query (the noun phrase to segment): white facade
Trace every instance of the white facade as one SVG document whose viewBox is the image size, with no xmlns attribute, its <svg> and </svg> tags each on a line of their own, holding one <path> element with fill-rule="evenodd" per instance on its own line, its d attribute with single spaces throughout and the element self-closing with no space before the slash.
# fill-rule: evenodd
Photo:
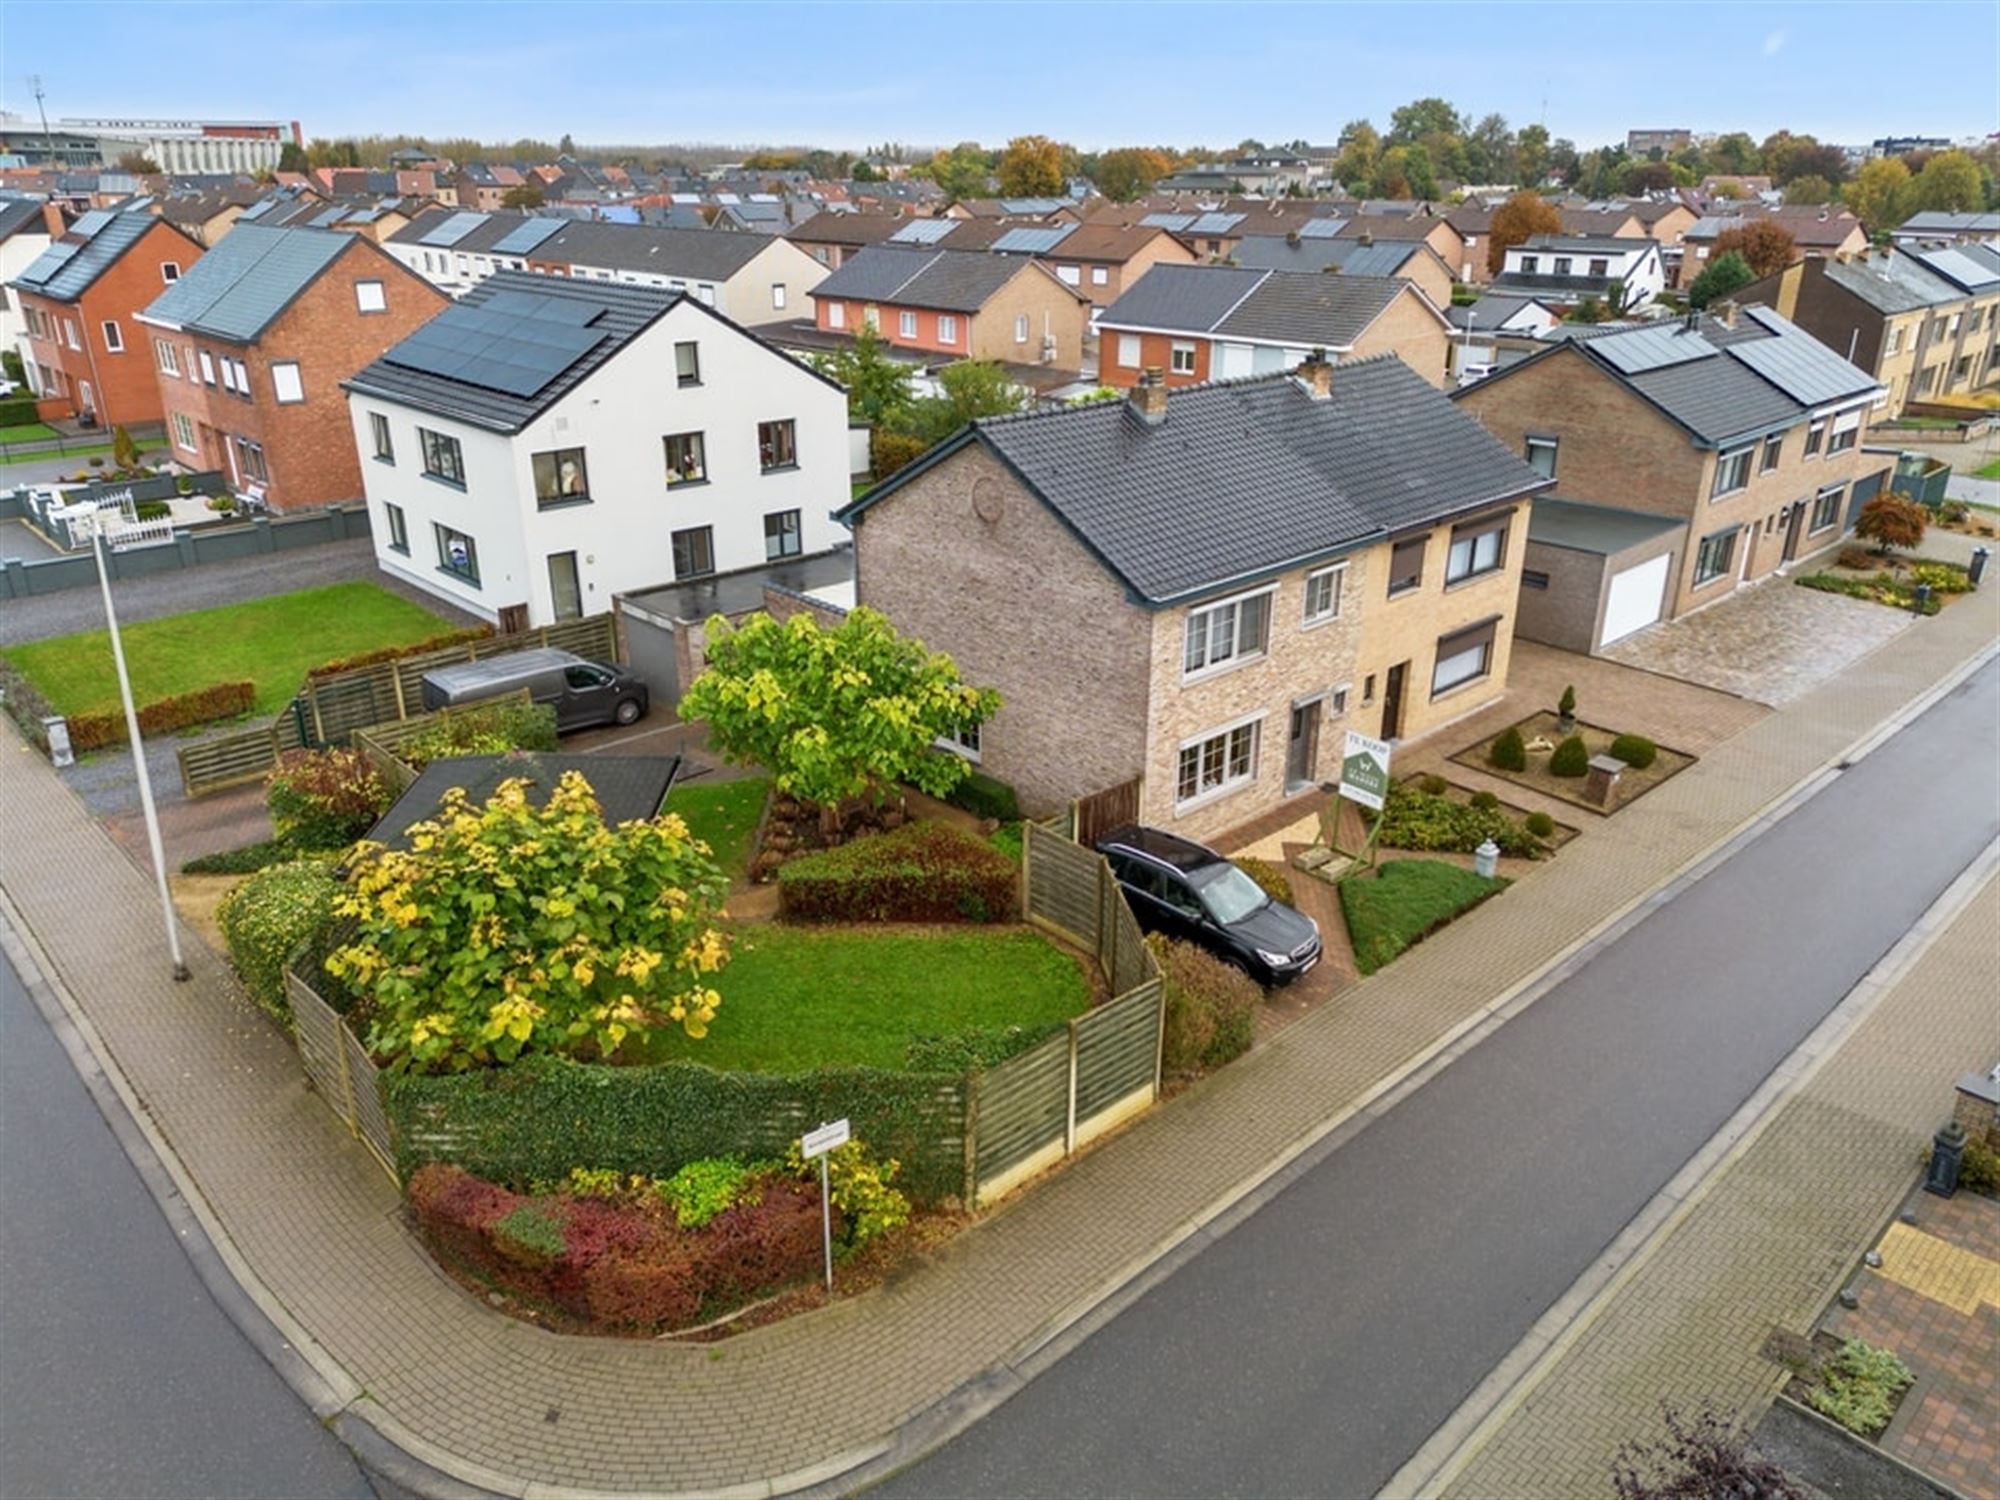
<svg viewBox="0 0 2000 1500">
<path fill-rule="evenodd" d="M 667 263 L 645 271 L 579 262 L 566 263 L 568 274 L 577 279 L 647 286 L 685 292 L 740 324 L 753 327 L 812 318 L 811 290 L 830 273 L 827 267 L 783 237 L 769 236 L 763 249 L 726 279 L 703 278 Z M 501 270 L 544 270 L 526 257 L 391 241 L 382 247 L 440 290 L 456 297 Z"/>
<path fill-rule="evenodd" d="M 380 567 L 490 621 L 510 606 L 526 604 L 531 625 L 561 618 L 557 595 L 573 554 L 578 613 L 609 610 L 613 596 L 708 574 L 676 572 L 676 533 L 707 533 L 705 560 L 713 573 L 735 572 L 789 556 L 822 553 L 848 537 L 830 515 L 850 497 L 846 398 L 839 388 L 690 302 L 680 302 L 517 434 L 505 435 L 359 392 L 348 397 Z M 589 498 L 543 504 L 537 498 L 534 457 L 581 450 Z M 425 475 L 419 428 L 454 438 L 461 446 L 465 482 L 458 486 Z M 666 438 L 700 433 L 704 466 L 700 482 L 667 483 Z M 766 470 L 760 423 L 792 421 L 796 463 Z M 478 582 L 450 571 L 440 526 L 472 540 Z M 687 341 L 698 346 L 699 385 L 678 381 L 676 345 Z M 394 462 L 377 459 L 373 415 L 387 420 Z M 407 550 L 397 550 L 389 506 L 399 506 Z M 774 553 L 773 531 L 796 552 Z"/>
<path fill-rule="evenodd" d="M 1525 244 L 1508 247 L 1503 275 L 1547 276 L 1621 280 L 1626 290 L 1629 309 L 1635 310 L 1655 300 L 1665 288 L 1665 275 L 1659 247 L 1656 241 L 1640 239 L 1566 239 L 1539 235 Z M 1535 296 L 1544 300 L 1567 300 L 1574 295 L 1558 289 L 1535 290 Z M 1505 293 L 1509 288 L 1501 282 L 1491 289 Z"/>
<path fill-rule="evenodd" d="M 28 364 L 29 349 L 25 341 L 26 326 L 21 310 L 19 295 L 9 284 L 50 246 L 51 240 L 44 223 L 31 225 L 0 241 L 0 348 L 15 349 Z"/>
<path fill-rule="evenodd" d="M 213 121 L 143 118 L 65 118 L 54 123 L 52 129 L 65 134 L 100 137 L 100 154 L 107 165 L 125 151 L 136 148 L 170 174 L 251 173 L 276 169 L 285 143 L 298 143 L 296 124 L 279 121 Z"/>
</svg>

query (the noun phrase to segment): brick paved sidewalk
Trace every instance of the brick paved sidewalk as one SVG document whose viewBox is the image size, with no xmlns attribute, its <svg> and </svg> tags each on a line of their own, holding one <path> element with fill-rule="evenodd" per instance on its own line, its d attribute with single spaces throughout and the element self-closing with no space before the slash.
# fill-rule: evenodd
<svg viewBox="0 0 2000 1500">
<path fill-rule="evenodd" d="M 1803 1337 L 1916 1179 L 1921 1150 L 1951 1107 L 1951 1083 L 1992 1040 L 1993 995 L 2000 992 L 2000 880 L 1991 880 L 1677 1227 L 1443 1493 L 1455 1500 L 1518 1496 L 1598 1500 L 1608 1493 L 1612 1461 L 1622 1441 L 1660 1437 L 1659 1403 L 1666 1399 L 1690 1414 L 1705 1404 L 1732 1418 L 1755 1420 L 1789 1374 L 1761 1352 L 1775 1328 Z"/>
<path fill-rule="evenodd" d="M 1989 594 L 1958 605 L 1716 748 L 1700 764 L 1620 814 L 1615 835 L 1579 841 L 1554 864 L 985 1220 L 899 1284 L 709 1348 L 558 1337 L 495 1315 L 444 1280 L 403 1227 L 392 1185 L 306 1089 L 288 1042 L 239 997 L 221 959 L 193 945 L 191 983 L 167 979 L 151 886 L 29 751 L 0 748 L 0 881 L 202 1196 L 236 1256 L 357 1412 L 420 1457 L 489 1488 L 749 1492 L 878 1449 L 902 1423 L 973 1377 L 1019 1359 L 1209 1215 L 1217 1203 L 1292 1154 L 1392 1076 L 1733 831 L 1996 637 L 2000 602 Z"/>
</svg>

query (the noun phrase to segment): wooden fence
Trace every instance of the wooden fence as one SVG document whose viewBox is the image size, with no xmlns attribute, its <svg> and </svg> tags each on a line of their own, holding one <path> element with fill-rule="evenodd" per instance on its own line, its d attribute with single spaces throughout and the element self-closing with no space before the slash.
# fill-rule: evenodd
<svg viewBox="0 0 2000 1500">
<path fill-rule="evenodd" d="M 1061 1035 L 976 1077 L 971 1095 L 975 1200 L 989 1203 L 1153 1102 L 1159 1090 L 1165 1000 L 1157 966 L 1105 860 L 1095 853 L 1031 823 L 1024 826 L 1023 904 L 1028 920 L 1095 954 L 1116 998 L 1070 1022 Z"/>
<path fill-rule="evenodd" d="M 524 688 L 509 693 L 428 713 L 419 713 L 401 720 L 373 725 L 353 732 L 351 738 L 352 746 L 366 757 L 395 795 L 401 795 L 417 778 L 419 771 L 402 757 L 401 748 L 440 723 L 457 716 L 502 704 L 527 706 L 532 702 L 530 692 Z"/>
<path fill-rule="evenodd" d="M 588 659 L 610 662 L 617 659 L 615 620 L 610 612 L 549 626 L 467 642 L 461 645 L 312 679 L 272 723 L 183 747 L 178 752 L 183 788 L 192 799 L 266 776 L 286 750 L 350 743 L 355 732 L 423 714 L 422 677 L 434 668 L 545 646 L 569 650 Z"/>
<path fill-rule="evenodd" d="M 394 1147 L 382 1094 L 380 1071 L 351 1029 L 314 988 L 288 969 L 284 981 L 294 1020 L 294 1036 L 304 1069 L 317 1092 L 392 1178 L 397 1177 Z"/>
<path fill-rule="evenodd" d="M 1092 848 L 1104 835 L 1138 821 L 1143 777 L 1134 777 L 1128 781 L 1076 800 L 1072 805 L 1071 835 L 1078 844 Z"/>
</svg>

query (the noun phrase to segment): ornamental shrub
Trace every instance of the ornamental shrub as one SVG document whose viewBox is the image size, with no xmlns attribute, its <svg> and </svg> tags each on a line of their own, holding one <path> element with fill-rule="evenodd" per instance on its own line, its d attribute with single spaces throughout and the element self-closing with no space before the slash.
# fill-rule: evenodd
<svg viewBox="0 0 2000 1500">
<path fill-rule="evenodd" d="M 281 756 L 267 783 L 266 800 L 275 836 L 300 850 L 338 850 L 348 847 L 374 827 L 393 801 L 390 790 L 365 755 L 352 749 L 294 750 Z"/>
<path fill-rule="evenodd" d="M 1010 920 L 1015 910 L 1019 871 L 1007 856 L 981 839 L 938 822 L 922 821 L 788 861 L 777 872 L 781 906 L 786 916 L 798 919 L 834 921 L 996 922 Z"/>
<path fill-rule="evenodd" d="M 289 1023 L 290 1011 L 283 984 L 284 967 L 296 952 L 322 934 L 330 926 L 342 887 L 325 861 L 303 860 L 277 865 L 252 875 L 223 899 L 216 914 L 234 968 L 253 999 L 273 1016 Z"/>
<path fill-rule="evenodd" d="M 828 1183 L 833 1206 L 846 1225 L 838 1241 L 851 1253 L 871 1240 L 906 1224 L 911 1216 L 908 1198 L 891 1185 L 901 1171 L 901 1164 L 893 1158 L 875 1160 L 861 1141 L 853 1139 L 827 1154 Z M 786 1167 L 796 1178 L 817 1180 L 819 1161 L 803 1159 L 795 1141 L 788 1151 Z"/>
<path fill-rule="evenodd" d="M 1002 823 L 1017 822 L 1022 816 L 1017 794 L 1010 785 L 975 770 L 950 792 L 946 801 L 981 818 L 991 818 Z"/>
<path fill-rule="evenodd" d="M 1913 566 L 1910 573 L 1910 582 L 1914 585 L 1928 585 L 1934 593 L 1955 594 L 1969 592 L 1972 587 L 1968 571 L 1956 565 L 1942 562 L 1922 562 Z"/>
<path fill-rule="evenodd" d="M 930 446 L 923 438 L 878 428 L 870 435 L 870 460 L 874 477 L 878 483 L 922 456 Z"/>
<path fill-rule="evenodd" d="M 1528 814 L 1523 821 L 1524 828 L 1531 835 L 1539 839 L 1547 839 L 1553 836 L 1556 826 L 1554 819 L 1548 813 L 1539 811 Z"/>
<path fill-rule="evenodd" d="M 1442 776 L 1432 773 L 1428 773 L 1415 778 L 1415 788 L 1428 796 L 1443 797 L 1446 793 L 1449 785 Z"/>
<path fill-rule="evenodd" d="M 1875 543 L 1879 551 L 1886 553 L 1895 548 L 1913 549 L 1920 544 L 1926 531 L 1928 518 L 1922 506 L 1899 495 L 1891 493 L 1878 495 L 1863 506 L 1854 527 L 1857 536 Z"/>
<path fill-rule="evenodd" d="M 1273 900 L 1288 905 L 1292 903 L 1293 892 L 1291 882 L 1283 869 L 1264 860 L 1247 856 L 1236 858 L 1233 862 L 1246 874 Z"/>
<path fill-rule="evenodd" d="M 1816 1410 L 1863 1437 L 1873 1436 L 1887 1426 L 1898 1394 L 1914 1380 L 1909 1369 L 1894 1352 L 1850 1338 L 1820 1372 L 1820 1378 L 1807 1389 L 1806 1401 Z"/>
<path fill-rule="evenodd" d="M 1249 1049 L 1254 1039 L 1256 1013 L 1264 995 L 1250 975 L 1190 943 L 1153 934 L 1145 939 L 1161 970 L 1165 999 L 1164 1070 L 1185 1076 L 1224 1065 Z"/>
<path fill-rule="evenodd" d="M 1565 720 L 1572 720 L 1576 711 L 1577 700 L 1575 690 L 1573 685 L 1566 685 L 1560 697 L 1557 710 L 1559 716 Z"/>
<path fill-rule="evenodd" d="M 505 780 L 483 807 L 474 806 L 461 789 L 448 790 L 436 818 L 410 825 L 407 850 L 362 843 L 346 860 L 350 881 L 337 910 L 357 923 L 354 935 L 325 959 L 326 970 L 373 1003 L 366 1045 L 394 1071 L 445 1072 L 507 1064 L 535 1052 L 610 1058 L 626 1040 L 661 1025 L 681 1025 L 692 1038 L 703 1037 L 721 999 L 710 979 L 728 961 L 725 939 L 710 923 L 727 883 L 676 817 L 608 827 L 586 780 L 568 771 L 539 808 L 530 804 L 524 779 Z"/>
<path fill-rule="evenodd" d="M 1524 739 L 1518 727 L 1509 727 L 1495 739 L 1488 752 L 1488 763 L 1498 769 L 1514 772 L 1524 772 L 1527 765 L 1527 754 Z"/>
<path fill-rule="evenodd" d="M 680 1228 L 697 1230 L 740 1201 L 755 1201 L 755 1195 L 749 1186 L 753 1170 L 736 1158 L 709 1158 L 685 1164 L 670 1178 L 655 1184 L 655 1189 L 674 1211 Z"/>
<path fill-rule="evenodd" d="M 1650 768 L 1657 759 L 1657 745 L 1649 738 L 1635 734 L 1622 734 L 1615 737 L 1609 748 L 1609 753 L 1632 769 L 1643 770 Z"/>
<path fill-rule="evenodd" d="M 394 748 L 397 759 L 420 771 L 433 760 L 458 756 L 503 754 L 515 750 L 554 752 L 558 747 L 555 711 L 552 705 L 515 702 L 497 702 L 455 712 L 435 720 L 422 731 Z"/>
<path fill-rule="evenodd" d="M 1434 796 L 1406 783 L 1395 783 L 1388 792 L 1381 824 L 1380 841 L 1385 847 L 1428 852 L 1474 853 L 1482 842 L 1490 837 L 1505 856 L 1538 859 L 1543 852 L 1537 840 L 1499 810 L 1485 810 L 1441 796 Z"/>
<path fill-rule="evenodd" d="M 1482 790 L 1473 793 L 1470 799 L 1470 806 L 1480 811 L 1490 812 L 1498 809 L 1500 805 L 1499 797 L 1489 790 Z"/>
<path fill-rule="evenodd" d="M 223 683 L 139 705 L 137 712 L 141 734 L 163 734 L 245 714 L 255 705 L 256 691 L 254 683 L 243 681 Z M 72 747 L 78 752 L 124 744 L 128 731 L 122 709 L 107 712 L 75 714 L 67 718 Z"/>
<path fill-rule="evenodd" d="M 1989 1196 L 2000 1195 L 2000 1151 L 1992 1150 L 1976 1139 L 1967 1141 L 1962 1154 L 1959 1183 L 1970 1191 Z"/>
<path fill-rule="evenodd" d="M 564 1251 L 564 1221 L 547 1208 L 524 1202 L 494 1222 L 491 1227 L 492 1245 L 506 1259 L 528 1268 L 540 1269 L 554 1262 Z"/>
<path fill-rule="evenodd" d="M 1550 759 L 1549 768 L 1551 774 L 1558 777 L 1575 778 L 1584 776 L 1588 772 L 1589 751 L 1581 735 L 1572 734 L 1558 744 Z"/>
</svg>

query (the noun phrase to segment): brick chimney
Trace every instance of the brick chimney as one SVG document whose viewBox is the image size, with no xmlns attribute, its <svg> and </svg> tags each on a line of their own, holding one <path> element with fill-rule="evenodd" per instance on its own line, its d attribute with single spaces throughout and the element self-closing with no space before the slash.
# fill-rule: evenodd
<svg viewBox="0 0 2000 1500">
<path fill-rule="evenodd" d="M 68 230 L 68 223 L 58 203 L 54 199 L 43 201 L 42 212 L 46 231 L 52 240 L 59 239 Z"/>
<path fill-rule="evenodd" d="M 1129 398 L 1132 411 L 1148 425 L 1158 425 L 1165 421 L 1167 410 L 1167 393 L 1162 367 L 1150 366 L 1142 370 L 1138 381 L 1132 389 Z"/>
<path fill-rule="evenodd" d="M 1371 231 L 1363 230 L 1357 237 L 1358 243 L 1363 246 L 1370 246 L 1374 243 L 1374 238 Z"/>
<path fill-rule="evenodd" d="M 1732 299 L 1726 299 L 1716 304 L 1714 311 L 1719 320 L 1725 328 L 1733 329 L 1737 326 L 1739 309 L 1738 303 Z"/>
<path fill-rule="evenodd" d="M 1285 237 L 1286 245 L 1295 247 L 1302 243 L 1301 233 L 1296 229 L 1287 230 Z"/>
<path fill-rule="evenodd" d="M 1333 365 L 1324 348 L 1315 348 L 1293 373 L 1312 400 L 1319 401 L 1330 399 Z"/>
</svg>

